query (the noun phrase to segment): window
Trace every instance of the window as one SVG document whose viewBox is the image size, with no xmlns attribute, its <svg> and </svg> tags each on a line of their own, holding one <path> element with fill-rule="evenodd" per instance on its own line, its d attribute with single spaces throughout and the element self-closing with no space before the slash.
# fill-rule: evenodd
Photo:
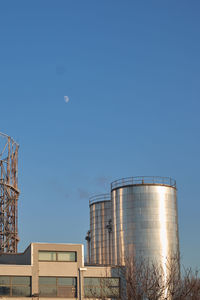
<svg viewBox="0 0 200 300">
<path fill-rule="evenodd" d="M 75 262 L 77 261 L 76 252 L 72 251 L 39 251 L 39 261 L 56 261 Z"/>
<path fill-rule="evenodd" d="M 120 296 L 120 282 L 119 278 L 109 277 L 111 278 L 85 277 L 84 280 L 84 297 L 87 298 L 104 298 L 119 298 Z"/>
<path fill-rule="evenodd" d="M 31 295 L 31 277 L 19 276 L 0 276 L 0 295 L 6 296 L 25 297 L 30 297 Z"/>
<path fill-rule="evenodd" d="M 39 277 L 39 293 L 40 297 L 55 297 L 72 298 L 76 298 L 77 296 L 77 278 L 75 277 Z"/>
</svg>

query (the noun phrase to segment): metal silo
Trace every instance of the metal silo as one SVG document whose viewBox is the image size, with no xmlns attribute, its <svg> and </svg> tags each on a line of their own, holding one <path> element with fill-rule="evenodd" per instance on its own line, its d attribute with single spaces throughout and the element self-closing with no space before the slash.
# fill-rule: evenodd
<svg viewBox="0 0 200 300">
<path fill-rule="evenodd" d="M 110 262 L 111 250 L 111 233 L 109 229 L 109 225 L 111 218 L 111 207 L 110 194 L 101 194 L 103 195 L 98 195 L 91 198 L 89 202 L 90 210 L 90 263 L 99 264 L 107 264 Z"/>
<path fill-rule="evenodd" d="M 112 264 L 124 265 L 126 258 L 133 256 L 137 259 L 141 258 L 150 261 L 157 262 L 163 269 L 167 277 L 167 269 L 166 264 L 168 259 L 173 255 L 179 255 L 178 221 L 177 214 L 176 191 L 176 181 L 170 178 L 156 177 L 131 177 L 112 182 L 111 187 L 112 215 L 113 228 L 112 236 L 113 240 L 112 255 Z"/>
</svg>

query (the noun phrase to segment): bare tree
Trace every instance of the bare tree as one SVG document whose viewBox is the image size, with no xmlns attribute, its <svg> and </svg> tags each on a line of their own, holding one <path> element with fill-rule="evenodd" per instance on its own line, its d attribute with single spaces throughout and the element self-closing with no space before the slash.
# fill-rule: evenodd
<svg viewBox="0 0 200 300">
<path fill-rule="evenodd" d="M 136 261 L 134 256 L 127 258 L 123 267 L 113 267 L 111 273 L 109 272 L 98 278 L 88 278 L 85 287 L 86 296 L 91 299 L 103 299 L 101 300 L 110 299 L 133 300 L 200 300 L 200 280 L 198 271 L 194 271 L 190 268 L 182 268 L 182 272 L 180 272 L 179 263 L 179 255 L 166 259 L 165 271 L 158 263 L 142 259 Z M 120 278 L 120 296 L 118 285 L 117 278 Z"/>
<path fill-rule="evenodd" d="M 165 286 L 163 280 L 163 275 L 159 267 L 155 264 L 145 260 L 141 258 L 138 262 L 133 257 L 126 260 L 126 264 L 123 269 L 124 271 L 123 275 L 125 284 L 124 288 L 122 292 L 122 299 L 133 300 L 131 299 L 140 300 L 145 299 L 154 300 L 161 299 L 162 295 L 163 295 Z"/>
<path fill-rule="evenodd" d="M 200 298 L 200 280 L 198 274 L 200 273 L 197 271 L 192 271 L 191 267 L 186 269 L 183 269 L 183 272 L 182 277 L 179 281 L 175 282 L 176 286 L 175 287 L 172 291 L 170 291 L 171 298 L 174 300 L 199 300 Z"/>
<path fill-rule="evenodd" d="M 124 279 L 124 288 L 122 292 L 122 299 L 125 300 L 183 300 L 200 300 L 200 280 L 198 276 L 198 271 L 193 272 L 191 268 L 187 269 L 183 269 L 182 273 L 180 276 L 179 263 L 179 256 L 174 257 L 166 260 L 167 276 L 162 267 L 155 263 L 141 259 L 137 261 L 133 257 L 126 260 L 126 264 L 123 269 L 123 273 L 121 277 L 125 278 Z"/>
</svg>

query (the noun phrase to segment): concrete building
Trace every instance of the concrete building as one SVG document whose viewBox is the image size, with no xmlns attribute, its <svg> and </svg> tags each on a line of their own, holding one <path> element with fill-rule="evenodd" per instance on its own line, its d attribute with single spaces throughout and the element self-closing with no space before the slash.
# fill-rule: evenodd
<svg viewBox="0 0 200 300">
<path fill-rule="evenodd" d="M 7 299 L 11 298 L 16 300 L 29 298 L 36 299 L 49 298 L 53 300 L 59 298 L 75 299 L 102 298 L 103 295 L 109 298 L 120 298 L 120 281 L 117 270 L 110 267 L 100 266 L 84 266 L 84 252 L 83 245 L 79 244 L 59 244 L 37 243 L 31 243 L 24 253 L 12 254 L 4 254 L 0 255 L 0 298 Z"/>
</svg>

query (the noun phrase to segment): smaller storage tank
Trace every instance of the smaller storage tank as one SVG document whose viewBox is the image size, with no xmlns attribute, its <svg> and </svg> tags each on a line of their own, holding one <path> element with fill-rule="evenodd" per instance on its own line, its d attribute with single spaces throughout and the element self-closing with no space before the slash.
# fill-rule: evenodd
<svg viewBox="0 0 200 300">
<path fill-rule="evenodd" d="M 90 259 L 90 263 L 95 264 L 109 264 L 111 259 L 111 232 L 110 228 L 111 218 L 111 207 L 110 194 L 102 194 L 90 198 L 89 202 L 90 212 L 90 256 L 89 254 Z"/>
</svg>

